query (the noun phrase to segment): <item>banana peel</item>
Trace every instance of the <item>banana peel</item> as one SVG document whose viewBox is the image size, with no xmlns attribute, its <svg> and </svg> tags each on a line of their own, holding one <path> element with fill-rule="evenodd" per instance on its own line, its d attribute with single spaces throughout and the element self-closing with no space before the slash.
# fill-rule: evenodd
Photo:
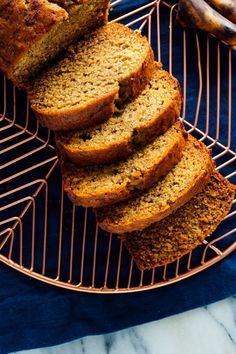
<svg viewBox="0 0 236 354">
<path fill-rule="evenodd" d="M 234 23 L 236 23 L 236 0 L 223 0 L 225 1 L 219 0 L 208 0 L 209 3 L 219 12 L 225 17 L 229 20 Z"/>
<path fill-rule="evenodd" d="M 178 7 L 178 11 L 176 20 L 182 27 L 187 28 L 199 29 L 214 35 L 219 39 L 223 41 L 231 46 L 236 46 L 236 24 L 235 24 L 226 18 L 214 9 L 203 0 L 179 0 Z"/>
</svg>

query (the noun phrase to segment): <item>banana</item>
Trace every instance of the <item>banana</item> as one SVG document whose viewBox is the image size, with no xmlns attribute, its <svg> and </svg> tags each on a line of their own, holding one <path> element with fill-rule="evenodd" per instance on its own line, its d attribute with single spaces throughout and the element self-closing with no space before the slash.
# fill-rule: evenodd
<svg viewBox="0 0 236 354">
<path fill-rule="evenodd" d="M 214 34 L 218 38 L 223 41 L 232 46 L 236 46 L 236 25 L 224 17 L 215 10 L 203 0 L 179 0 L 177 18 L 177 22 L 184 27 L 188 27 L 196 29 L 200 29 L 207 32 Z"/>
<path fill-rule="evenodd" d="M 221 14 L 231 21 L 231 22 L 236 23 L 236 0 L 227 0 L 221 1 L 223 0 L 208 0 L 208 2 L 214 6 Z"/>
</svg>

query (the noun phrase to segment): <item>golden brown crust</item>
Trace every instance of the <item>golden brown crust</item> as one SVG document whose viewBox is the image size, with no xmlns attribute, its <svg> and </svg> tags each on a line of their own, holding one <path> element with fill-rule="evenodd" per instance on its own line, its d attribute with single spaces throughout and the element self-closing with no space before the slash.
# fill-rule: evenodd
<svg viewBox="0 0 236 354">
<path fill-rule="evenodd" d="M 120 82 L 117 86 L 117 90 L 112 91 L 108 95 L 101 97 L 88 106 L 82 107 L 65 108 L 63 111 L 48 112 L 46 109 L 44 110 L 39 109 L 36 104 L 32 103 L 32 109 L 42 125 L 56 131 L 63 130 L 69 130 L 77 128 L 82 129 L 103 121 L 110 117 L 114 111 L 115 104 L 121 104 L 128 98 L 134 98 L 142 91 L 151 78 L 154 64 L 154 58 L 152 49 L 150 47 L 143 63 L 138 67 L 134 73 L 131 73 L 129 78 Z M 97 117 L 94 120 L 93 117 Z"/>
<path fill-rule="evenodd" d="M 152 225 L 148 228 L 142 231 L 138 231 L 121 235 L 120 238 L 124 240 L 125 245 L 133 257 L 140 270 L 150 269 L 154 267 L 165 265 L 174 261 L 188 253 L 201 244 L 206 237 L 210 236 L 227 214 L 231 208 L 235 193 L 235 187 L 231 184 L 216 171 L 214 171 L 209 184 L 204 190 L 170 216 Z"/>
<path fill-rule="evenodd" d="M 208 182 L 212 171 L 212 165 L 208 165 L 208 170 L 204 172 L 204 174 L 197 178 L 195 184 L 192 185 L 187 192 L 182 195 L 175 203 L 171 204 L 169 208 L 151 216 L 149 216 L 140 220 L 136 220 L 135 225 L 132 221 L 128 224 L 122 225 L 108 226 L 107 231 L 116 233 L 131 232 L 137 230 L 141 230 L 147 227 L 151 224 L 156 222 L 166 217 L 178 208 L 189 201 L 189 199 L 195 195 L 203 189 Z M 99 225 L 104 229 L 103 225 Z"/>
<path fill-rule="evenodd" d="M 39 111 L 35 111 L 35 114 L 42 126 L 45 126 L 55 131 L 60 130 L 65 130 L 70 129 L 74 129 L 79 126 L 82 128 L 86 128 L 94 124 L 94 125 L 105 120 L 106 118 L 111 116 L 114 112 L 115 108 L 114 101 L 118 94 L 118 90 L 115 90 L 108 95 L 101 97 L 93 104 L 87 105 L 86 108 L 77 108 L 69 109 L 63 112 L 57 111 L 48 114 L 45 112 Z M 34 109 L 34 105 L 32 105 L 32 109 Z"/>
<path fill-rule="evenodd" d="M 98 149 L 91 150 L 74 149 L 66 145 L 59 139 L 58 139 L 56 134 L 55 140 L 57 147 L 62 155 L 68 157 L 72 161 L 77 164 L 81 166 L 87 166 L 96 164 L 112 163 L 110 162 L 118 161 L 127 157 L 134 151 L 134 146 L 127 141 L 123 141 L 115 142 L 112 144 L 111 148 L 107 146 L 102 146 Z"/>
<path fill-rule="evenodd" d="M 151 79 L 153 73 L 154 67 L 154 54 L 152 49 L 150 45 L 145 60 L 140 65 L 128 78 L 119 82 L 120 89 L 119 90 L 119 97 L 116 103 L 118 106 L 123 104 L 127 99 L 137 97 Z M 137 41 L 138 40 L 146 41 L 145 37 L 141 37 L 138 33 Z"/>
<path fill-rule="evenodd" d="M 87 193 L 81 188 L 75 189 L 77 188 L 72 189 L 70 182 L 68 184 L 68 178 L 66 178 L 69 174 L 66 165 L 62 167 L 62 172 L 64 169 L 64 188 L 72 202 L 77 205 L 81 205 L 85 207 L 90 207 L 99 208 L 118 202 L 126 200 L 132 197 L 136 192 L 150 187 L 163 176 L 167 174 L 178 162 L 182 156 L 182 152 L 185 146 L 186 140 L 186 134 L 180 122 L 178 126 L 179 131 L 172 146 L 156 161 L 154 161 L 152 167 L 147 170 L 143 174 L 137 170 L 136 173 L 130 172 L 130 178 L 125 180 L 120 184 L 114 184 L 112 190 L 109 185 L 106 190 L 102 189 L 101 191 L 95 189 L 93 195 L 91 192 Z"/>
<path fill-rule="evenodd" d="M 142 144 L 155 138 L 159 135 L 165 133 L 169 127 L 173 125 L 179 117 L 182 101 L 181 89 L 177 80 L 170 76 L 170 80 L 174 79 L 178 86 L 178 88 L 168 107 L 160 112 L 156 111 L 156 116 L 144 126 L 135 129 L 129 141 L 127 138 L 121 139 L 117 141 L 113 141 L 109 144 L 106 143 L 102 144 L 98 147 L 87 149 L 73 148 L 73 144 L 64 144 L 62 139 L 57 134 L 55 140 L 58 148 L 63 155 L 68 157 L 72 161 L 80 165 L 86 165 L 110 163 L 128 157 L 135 149 L 137 144 Z"/>
<path fill-rule="evenodd" d="M 14 67 L 21 57 L 46 33 L 50 31 L 52 27 L 68 17 L 68 13 L 62 8 L 55 4 L 41 0 L 37 0 L 28 2 L 24 0 L 1 0 L 0 5 L 0 69 L 6 74 L 9 79 L 14 79 Z"/>
<path fill-rule="evenodd" d="M 182 95 L 179 83 L 175 78 L 171 77 L 170 76 L 170 80 L 174 80 L 178 87 L 175 95 L 167 108 L 161 111 L 158 118 L 153 120 L 145 127 L 140 128 L 135 130 L 134 139 L 134 143 L 139 143 L 153 138 L 156 136 L 156 132 L 158 132 L 158 135 L 166 132 L 179 118 L 182 102 Z"/>
<path fill-rule="evenodd" d="M 205 169 L 200 175 L 195 177 L 193 182 L 191 186 L 189 186 L 179 198 L 166 205 L 166 207 L 161 210 L 157 210 L 152 212 L 153 213 L 139 215 L 139 219 L 133 218 L 127 219 L 121 223 L 116 222 L 110 218 L 106 218 L 106 212 L 98 209 L 96 212 L 97 220 L 101 228 L 106 231 L 121 234 L 119 233 L 131 232 L 137 230 L 141 230 L 147 227 L 151 224 L 156 222 L 166 217 L 170 214 L 175 210 L 184 204 L 188 201 L 195 195 L 201 191 L 209 181 L 211 175 L 215 166 L 213 160 L 211 159 L 210 152 L 207 152 L 206 147 L 201 142 L 197 141 L 196 142 L 198 150 L 200 148 L 206 156 L 206 151 L 209 155 L 209 159 L 204 162 L 206 162 Z M 196 140 L 191 135 L 189 138 Z"/>
<path fill-rule="evenodd" d="M 109 4 L 109 0 L 102 0 L 96 4 L 86 0 L 32 0 L 28 1 L 24 0 L 0 0 L 0 70 L 4 72 L 9 79 L 13 80 L 16 85 L 26 90 L 28 85 L 27 82 L 34 76 L 44 67 L 58 56 L 60 52 L 66 48 L 76 39 L 81 37 L 107 22 L 108 18 Z M 54 45 L 48 45 L 51 36 Z"/>
</svg>

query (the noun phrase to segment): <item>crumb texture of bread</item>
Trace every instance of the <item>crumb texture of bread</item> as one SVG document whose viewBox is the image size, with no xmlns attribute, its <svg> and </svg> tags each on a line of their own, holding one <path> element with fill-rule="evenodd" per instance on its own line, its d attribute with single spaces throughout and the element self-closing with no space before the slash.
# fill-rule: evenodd
<svg viewBox="0 0 236 354">
<path fill-rule="evenodd" d="M 115 108 L 115 103 L 118 107 L 129 98 L 137 96 L 145 87 L 151 78 L 154 66 L 154 57 L 153 52 L 146 38 L 121 24 L 112 23 L 102 27 L 74 45 L 70 47 L 64 58 L 59 61 L 36 79 L 28 91 L 33 110 L 42 124 L 54 130 L 66 130 L 89 127 L 110 117 Z"/>
<path fill-rule="evenodd" d="M 182 152 L 185 146 L 187 134 L 180 122 L 176 122 L 166 133 L 158 137 L 151 143 L 146 146 L 136 150 L 128 159 L 109 165 L 82 167 L 78 167 L 73 164 L 61 161 L 64 184 L 64 188 L 70 198 L 75 204 L 87 207 L 100 207 L 128 199 L 138 191 L 151 187 L 157 181 L 164 175 L 166 175 L 178 162 L 182 156 Z"/>
<path fill-rule="evenodd" d="M 125 245 L 137 264 L 140 270 L 150 269 L 154 267 L 165 265 L 174 261 L 191 251 L 203 242 L 206 237 L 210 236 L 227 214 L 231 208 L 235 193 L 235 188 L 216 171 L 212 175 L 210 180 L 204 190 L 195 196 L 187 203 L 172 214 L 142 231 L 137 231 L 125 234 L 120 237 L 124 240 Z"/>
<path fill-rule="evenodd" d="M 151 188 L 128 201 L 102 208 L 96 210 L 97 219 L 101 227 L 106 231 L 118 233 L 129 232 L 146 228 L 151 224 L 167 216 L 177 208 L 184 204 L 189 200 L 197 193 L 201 191 L 208 182 L 214 168 L 214 164 L 211 158 L 210 154 L 205 145 L 188 134 L 188 139 L 185 148 L 183 152 L 183 156 L 177 165 L 164 177 Z"/>
<path fill-rule="evenodd" d="M 110 1 L 106 0 L 95 0 L 91 1 L 73 0 L 51 1 L 37 0 L 33 1 L 19 0 L 1 0 L 0 5 L 0 70 L 4 72 L 8 78 L 14 81 L 17 86 L 24 86 L 26 82 L 49 62 L 54 59 L 74 41 L 106 23 L 107 22 L 109 5 Z"/>
<path fill-rule="evenodd" d="M 137 146 L 144 145 L 161 134 L 165 133 L 168 128 L 179 118 L 182 100 L 180 88 L 177 80 L 164 70 L 160 70 L 160 63 L 156 63 L 151 80 L 139 96 L 131 102 L 127 103 L 123 109 L 117 112 L 105 122 L 87 129 L 70 131 L 58 132 L 56 135 L 56 144 L 61 153 L 77 164 L 84 165 L 102 164 L 117 161 L 128 156 L 135 150 Z"/>
</svg>

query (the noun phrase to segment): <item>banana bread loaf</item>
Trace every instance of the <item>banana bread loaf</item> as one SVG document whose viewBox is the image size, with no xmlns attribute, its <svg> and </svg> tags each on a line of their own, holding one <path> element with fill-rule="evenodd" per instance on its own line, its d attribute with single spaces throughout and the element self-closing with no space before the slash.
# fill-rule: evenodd
<svg viewBox="0 0 236 354">
<path fill-rule="evenodd" d="M 212 233 L 223 219 L 231 208 L 235 192 L 235 186 L 232 185 L 215 170 L 209 182 L 202 192 L 193 197 L 190 201 L 178 209 L 172 214 L 160 221 L 153 224 L 143 231 L 137 231 L 125 234 L 121 236 L 125 245 L 137 264 L 140 270 L 149 269 L 167 264 L 174 261 L 189 252 L 202 243 L 204 239 Z"/>
<path fill-rule="evenodd" d="M 179 85 L 177 80 L 164 70 L 160 70 L 161 64 L 156 62 L 152 78 L 142 93 L 132 102 L 127 104 L 124 109 L 119 111 L 112 117 L 105 122 L 91 128 L 81 130 L 58 132 L 56 135 L 56 144 L 61 153 L 76 163 L 82 165 L 100 164 L 114 162 L 126 157 L 132 153 L 136 147 L 145 144 L 166 131 L 179 117 L 182 99 Z"/>
<path fill-rule="evenodd" d="M 154 185 L 153 187 L 127 202 L 112 205 L 104 208 L 96 209 L 97 219 L 100 225 L 104 230 L 117 233 L 129 232 L 146 228 L 149 225 L 165 217 L 171 213 L 177 208 L 184 204 L 203 188 L 208 182 L 213 170 L 214 165 L 208 150 L 204 144 L 189 135 L 185 148 L 183 152 L 183 156 L 179 163 L 161 180 Z"/>
<path fill-rule="evenodd" d="M 48 62 L 54 58 L 73 41 L 107 22 L 109 2 L 109 0 L 53 0 L 49 1 L 39 0 L 32 1 L 20 0 L 0 0 L 0 70 L 4 72 L 8 78 L 13 80 L 16 84 L 20 86 Z"/>
<path fill-rule="evenodd" d="M 138 95 L 144 88 L 151 77 L 154 65 L 154 59 L 153 52 L 146 38 L 121 24 L 112 23 L 102 27 L 91 34 L 85 39 L 70 47 L 64 58 L 59 61 L 37 78 L 28 90 L 33 110 L 42 124 L 54 130 L 65 130 L 89 127 L 111 116 L 114 111 L 115 103 L 120 104 L 129 98 Z"/>
<path fill-rule="evenodd" d="M 64 184 L 64 188 L 70 198 L 75 204 L 87 207 L 101 207 L 130 198 L 136 191 L 148 188 L 154 184 L 162 176 L 169 172 L 182 156 L 182 152 L 185 146 L 185 141 L 187 134 L 180 122 L 176 122 L 165 134 L 160 136 L 148 145 L 137 150 L 126 160 L 109 165 L 85 167 L 78 167 L 71 163 L 64 161 L 61 162 Z"/>
</svg>

